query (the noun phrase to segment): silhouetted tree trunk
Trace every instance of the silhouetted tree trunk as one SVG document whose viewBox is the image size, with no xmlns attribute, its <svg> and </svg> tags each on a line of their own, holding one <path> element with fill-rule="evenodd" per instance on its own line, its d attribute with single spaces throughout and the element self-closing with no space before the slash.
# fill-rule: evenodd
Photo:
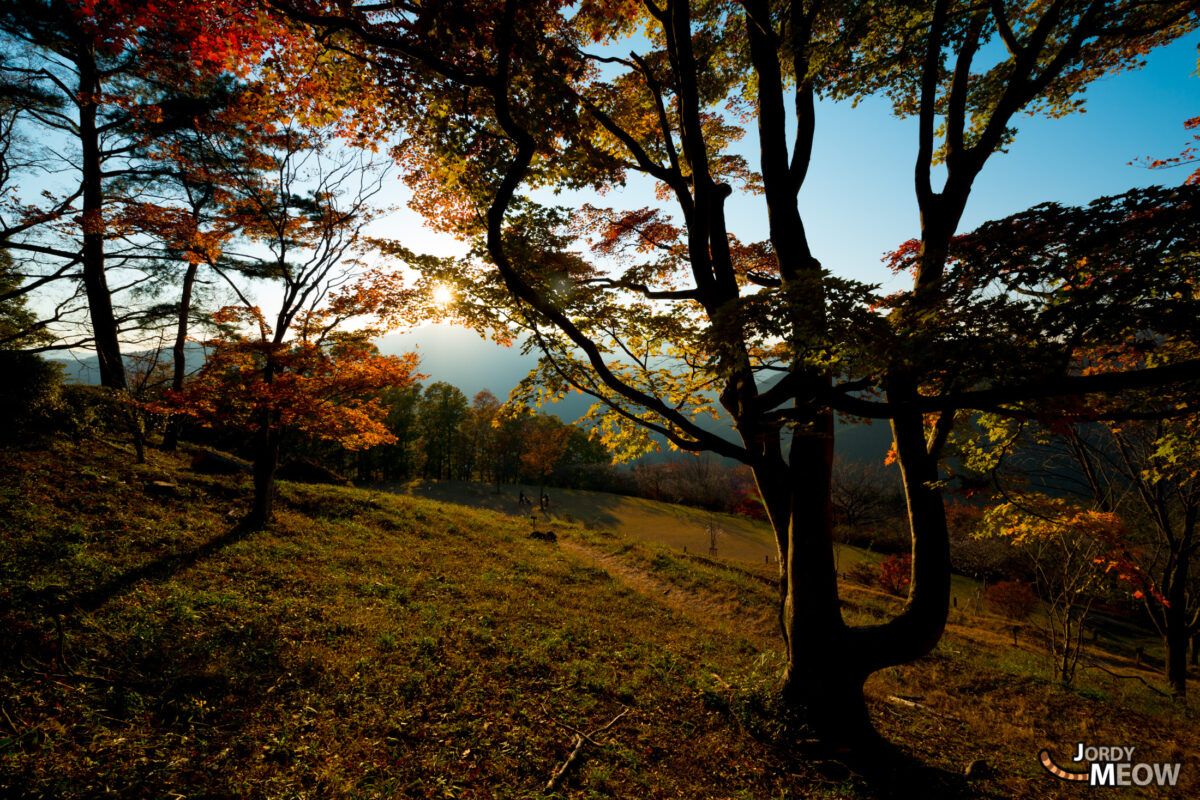
<svg viewBox="0 0 1200 800">
<path fill-rule="evenodd" d="M 1163 610 L 1164 622 L 1164 639 L 1166 647 L 1166 674 L 1174 699 L 1181 700 L 1187 696 L 1187 658 L 1189 642 L 1193 640 L 1194 630 L 1189 624 L 1187 602 L 1187 586 L 1190 556 L 1189 550 L 1183 549 L 1176 557 L 1174 568 L 1171 573 L 1167 597 L 1168 604 Z M 1193 664 L 1196 655 L 1193 650 Z"/>
<path fill-rule="evenodd" d="M 121 346 L 117 334 L 117 324 L 113 314 L 112 299 L 104 269 L 104 195 L 100 133 L 97 123 L 97 103 L 100 92 L 100 78 L 93 55 L 83 37 L 78 36 L 74 63 L 79 71 L 79 138 L 81 167 L 83 174 L 83 243 L 82 260 L 83 282 L 87 297 L 100 372 L 100 385 L 119 390 L 126 390 L 125 365 L 121 358 Z"/>
<path fill-rule="evenodd" d="M 269 407 L 261 409 L 258 413 L 254 452 L 253 471 L 254 497 L 251 511 L 246 521 L 249 527 L 256 529 L 264 528 L 270 524 L 273 518 L 276 489 L 275 475 L 279 459 L 281 434 L 276 423 L 276 412 Z M 269 357 L 263 373 L 263 382 L 269 386 L 274 382 L 275 366 Z"/>
<path fill-rule="evenodd" d="M 248 526 L 257 529 L 268 526 L 273 518 L 276 490 L 275 474 L 278 466 L 281 434 L 273 425 L 273 412 L 265 411 L 260 414 L 260 425 L 256 435 L 253 470 L 254 496 L 252 509 L 247 519 Z"/>
<path fill-rule="evenodd" d="M 196 276 L 199 269 L 199 262 L 189 262 L 183 278 L 179 311 L 178 311 L 176 335 L 172 350 L 173 364 L 172 389 L 176 391 L 182 389 L 186 375 L 186 347 L 190 317 L 192 296 Z M 176 450 L 183 419 L 178 415 L 172 415 L 167 419 L 163 440 L 163 449 L 172 452 Z"/>
</svg>

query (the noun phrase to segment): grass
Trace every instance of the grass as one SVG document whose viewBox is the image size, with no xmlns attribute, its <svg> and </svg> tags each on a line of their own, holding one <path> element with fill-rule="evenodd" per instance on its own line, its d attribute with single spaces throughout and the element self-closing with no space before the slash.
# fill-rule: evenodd
<svg viewBox="0 0 1200 800">
<path fill-rule="evenodd" d="M 710 545 L 705 527 L 710 517 L 720 530 L 717 541 L 718 553 L 722 558 L 740 560 L 760 564 L 776 562 L 778 552 L 767 524 L 737 515 L 714 513 L 691 507 L 634 497 L 594 491 L 550 488 L 551 504 L 549 510 L 551 518 L 561 522 L 577 522 L 585 528 L 614 531 L 696 554 L 708 554 Z M 410 495 L 515 515 L 519 513 L 517 499 L 520 488 L 505 485 L 498 494 L 495 486 L 471 481 L 415 481 L 392 488 Z M 526 494 L 537 498 L 537 488 L 527 488 Z"/>
<path fill-rule="evenodd" d="M 574 729 L 595 730 L 628 709 L 553 797 L 869 798 L 883 791 L 798 743 L 773 694 L 782 665 L 777 638 L 720 620 L 774 614 L 775 590 L 752 567 L 691 558 L 668 547 L 557 521 L 558 545 L 530 539 L 530 521 L 440 501 L 359 490 L 282 484 L 278 523 L 268 532 L 247 533 L 236 526 L 250 489 L 246 480 L 193 475 L 182 458 L 154 453 L 151 466 L 134 466 L 126 449 L 101 441 L 79 446 L 59 441 L 41 450 L 0 451 L 0 629 L 10 633 L 0 654 L 0 795 L 5 797 L 470 798 L 542 796 L 541 788 L 570 751 Z M 1002 625 L 964 614 L 936 652 L 918 663 L 884 671 L 867 683 L 873 716 L 882 733 L 930 767 L 921 784 L 925 797 L 1067 797 L 1071 788 L 1040 772 L 1036 750 L 1049 745 L 1064 763 L 1076 740 L 1135 744 L 1148 760 L 1184 759 L 1182 798 L 1197 791 L 1197 736 L 1191 711 L 1170 706 L 1136 683 L 1089 672 L 1070 690 L 1049 681 L 1035 651 L 1008 648 Z M 876 592 L 847 586 L 848 614 L 867 622 L 895 611 L 899 601 Z M 979 756 L 997 768 L 995 779 L 968 783 L 954 776 Z M 671 589 L 668 596 L 648 595 L 636 576 Z M 697 612 L 697 598 L 717 599 Z"/>
</svg>

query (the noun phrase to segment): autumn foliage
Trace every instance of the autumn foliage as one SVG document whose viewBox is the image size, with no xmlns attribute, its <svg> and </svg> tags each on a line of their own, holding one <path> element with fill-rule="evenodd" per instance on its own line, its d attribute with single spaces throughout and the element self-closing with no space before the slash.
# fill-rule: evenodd
<svg viewBox="0 0 1200 800">
<path fill-rule="evenodd" d="M 367 342 L 355 337 L 325 345 L 303 338 L 280 345 L 255 339 L 216 340 L 202 370 L 179 392 L 168 393 L 174 408 L 209 426 L 233 427 L 254 433 L 266 418 L 281 428 L 335 442 L 347 450 L 357 450 L 396 441 L 384 423 L 386 411 L 379 402 L 383 389 L 402 388 L 416 381 L 416 355 L 382 356 Z"/>
<path fill-rule="evenodd" d="M 878 585 L 890 594 L 901 596 L 907 592 L 911 581 L 912 559 L 910 555 L 890 555 L 881 563 L 877 580 Z"/>
</svg>

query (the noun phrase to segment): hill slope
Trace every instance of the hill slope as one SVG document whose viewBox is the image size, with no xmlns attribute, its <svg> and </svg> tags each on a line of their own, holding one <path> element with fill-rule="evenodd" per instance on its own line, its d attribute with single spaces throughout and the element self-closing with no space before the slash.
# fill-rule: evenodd
<svg viewBox="0 0 1200 800">
<path fill-rule="evenodd" d="M 558 543 L 530 539 L 530 521 L 426 500 L 348 489 L 283 485 L 279 522 L 270 532 L 246 533 L 234 524 L 250 490 L 246 483 L 191 474 L 182 459 L 155 454 L 152 466 L 133 467 L 126 451 L 110 443 L 55 443 L 43 449 L 0 453 L 0 628 L 12 634 L 0 657 L 0 795 L 7 797 L 500 797 L 536 795 L 572 750 L 576 730 L 593 731 L 618 720 L 586 747 L 557 795 L 576 797 L 873 797 L 878 792 L 837 764 L 814 756 L 781 731 L 772 693 L 781 664 L 772 626 L 774 589 L 750 573 L 702 563 L 618 536 L 557 522 Z M 1053 744 L 1061 762 L 1079 739 L 1131 744 L 1158 760 L 1196 751 L 1198 742 L 1186 720 L 1128 681 L 1089 681 L 1081 692 L 1063 690 L 1039 678 L 1029 644 L 1011 650 L 989 620 L 959 618 L 945 645 L 923 663 L 882 673 L 867 687 L 883 733 L 935 768 L 908 776 L 926 797 L 1043 797 L 1069 793 L 1035 763 L 1037 748 Z M 848 614 L 865 622 L 894 609 L 896 600 L 847 586 Z M 982 755 L 999 771 L 995 780 L 967 783 L 955 774 Z M 1193 759 L 1183 767 L 1192 792 L 1198 772 Z"/>
</svg>

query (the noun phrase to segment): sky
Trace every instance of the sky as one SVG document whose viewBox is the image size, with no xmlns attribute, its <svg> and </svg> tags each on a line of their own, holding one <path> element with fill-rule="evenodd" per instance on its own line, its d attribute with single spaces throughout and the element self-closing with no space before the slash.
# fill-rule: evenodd
<svg viewBox="0 0 1200 800">
<path fill-rule="evenodd" d="M 1059 119 L 1019 117 L 1017 138 L 1008 153 L 994 155 L 977 180 L 959 232 L 1047 201 L 1078 204 L 1140 186 L 1179 183 L 1187 176 L 1183 169 L 1153 170 L 1130 162 L 1143 157 L 1168 157 L 1178 154 L 1191 139 L 1182 122 L 1200 113 L 1200 78 L 1196 75 L 1199 32 L 1149 54 L 1146 68 L 1097 81 L 1088 88 L 1086 112 Z M 885 99 L 866 99 L 853 108 L 849 102 L 819 101 L 812 167 L 800 197 L 800 207 L 814 252 L 823 265 L 837 274 L 896 290 L 903 287 L 907 277 L 890 275 L 880 256 L 920 233 L 912 180 L 917 141 L 917 119 L 897 119 Z M 379 229 L 417 249 L 446 255 L 464 252 L 461 246 L 426 229 L 418 216 L 407 209 L 380 223 Z M 765 208 L 758 197 L 736 194 L 727 201 L 730 228 L 743 242 L 766 238 Z M 623 194 L 594 198 L 580 193 L 561 197 L 625 209 L 657 204 L 645 180 Z M 752 129 L 737 149 L 754 164 L 757 141 Z M 389 202 L 404 205 L 408 195 L 398 181 L 388 191 Z M 541 199 L 554 202 L 548 192 Z"/>
</svg>

